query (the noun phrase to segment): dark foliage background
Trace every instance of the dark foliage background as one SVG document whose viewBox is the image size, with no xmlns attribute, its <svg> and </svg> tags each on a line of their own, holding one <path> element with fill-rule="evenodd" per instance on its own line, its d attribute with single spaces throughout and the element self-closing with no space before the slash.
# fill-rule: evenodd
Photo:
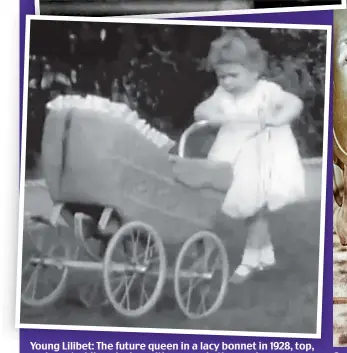
<svg viewBox="0 0 347 353">
<path fill-rule="evenodd" d="M 192 26 L 71 22 L 38 20 L 31 23 L 29 75 L 28 123 L 27 146 L 27 168 L 34 164 L 34 156 L 39 156 L 42 131 L 45 117 L 45 103 L 58 94 L 74 93 L 83 94 L 97 94 L 114 100 L 127 102 L 152 124 L 172 137 L 177 138 L 193 121 L 192 113 L 195 106 L 210 94 L 216 86 L 215 74 L 206 70 L 205 59 L 211 41 L 221 34 L 223 28 Z M 303 158 L 322 155 L 325 76 L 326 31 L 266 28 L 245 28 L 253 36 L 257 37 L 268 54 L 269 62 L 266 77 L 278 83 L 285 89 L 298 95 L 305 102 L 305 111 L 293 127 Z"/>
</svg>

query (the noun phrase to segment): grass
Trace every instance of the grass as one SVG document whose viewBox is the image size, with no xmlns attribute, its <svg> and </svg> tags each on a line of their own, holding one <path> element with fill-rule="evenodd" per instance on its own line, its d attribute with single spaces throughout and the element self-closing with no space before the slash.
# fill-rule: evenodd
<svg viewBox="0 0 347 353">
<path fill-rule="evenodd" d="M 76 300 L 76 288 L 90 282 L 98 280 L 96 275 L 75 272 L 71 273 L 69 286 L 65 296 L 56 304 L 43 310 L 25 307 L 21 307 L 21 323 L 56 325 L 69 325 L 129 327 L 164 328 L 274 332 L 316 333 L 318 274 L 319 236 L 320 232 L 320 203 L 313 199 L 302 204 L 288 207 L 270 216 L 270 221 L 278 262 L 276 268 L 257 275 L 243 285 L 230 285 L 228 293 L 221 309 L 216 313 L 205 319 L 199 320 L 190 320 L 184 317 L 177 306 L 173 293 L 172 283 L 168 282 L 162 295 L 155 308 L 144 317 L 133 319 L 124 318 L 108 307 L 87 309 L 81 306 Z M 215 231 L 223 240 L 229 255 L 231 271 L 238 265 L 244 245 L 246 232 L 242 222 L 230 222 L 226 217 L 220 216 L 216 222 Z M 50 215 L 51 202 L 45 189 L 26 189 L 25 206 L 26 212 Z M 177 249 L 167 248 L 168 256 L 176 257 Z M 72 242 L 71 231 L 65 230 L 65 236 Z M 29 249 L 25 240 L 23 254 L 28 255 Z"/>
</svg>

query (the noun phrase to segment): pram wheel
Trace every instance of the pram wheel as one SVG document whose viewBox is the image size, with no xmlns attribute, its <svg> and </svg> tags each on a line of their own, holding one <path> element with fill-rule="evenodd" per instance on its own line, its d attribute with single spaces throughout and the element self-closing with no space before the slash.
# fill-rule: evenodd
<svg viewBox="0 0 347 353">
<path fill-rule="evenodd" d="M 67 260 L 71 259 L 71 249 L 66 240 L 60 236 L 61 226 L 55 227 L 45 227 L 39 231 L 31 232 L 30 238 L 34 246 L 33 252 L 27 257 L 26 261 L 23 261 L 21 291 L 21 301 L 25 304 L 32 307 L 44 307 L 50 305 L 58 300 L 66 289 L 68 273 L 68 269 L 63 262 Z M 54 239 L 49 235 L 50 231 L 54 232 Z"/>
<path fill-rule="evenodd" d="M 185 242 L 180 251 L 176 262 L 174 276 L 174 286 L 176 299 L 181 310 L 189 319 L 197 319 L 206 317 L 218 310 L 222 303 L 226 294 L 228 288 L 229 270 L 229 264 L 226 250 L 222 242 L 214 233 L 207 231 L 200 231 L 192 236 Z"/>
<path fill-rule="evenodd" d="M 141 222 L 131 222 L 121 227 L 117 233 L 112 237 L 107 247 L 104 259 L 103 275 L 105 288 L 108 299 L 118 313 L 128 317 L 138 317 L 148 312 L 156 303 L 162 291 L 166 278 L 167 267 L 166 256 L 164 246 L 159 236 L 153 228 L 146 224 Z"/>
</svg>

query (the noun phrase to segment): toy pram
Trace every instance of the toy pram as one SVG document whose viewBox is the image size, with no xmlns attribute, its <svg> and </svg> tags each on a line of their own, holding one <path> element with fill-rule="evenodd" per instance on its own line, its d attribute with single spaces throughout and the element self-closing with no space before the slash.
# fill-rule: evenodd
<svg viewBox="0 0 347 353">
<path fill-rule="evenodd" d="M 35 247 L 35 253 L 30 255 L 27 263 L 23 263 L 22 288 L 22 302 L 29 306 L 40 307 L 53 303 L 62 295 L 66 287 L 69 270 L 74 269 L 100 272 L 108 303 L 118 312 L 129 317 L 137 317 L 146 313 L 155 305 L 159 298 L 167 278 L 173 278 L 175 296 L 179 306 L 188 318 L 199 318 L 207 316 L 216 311 L 221 305 L 227 290 L 229 277 L 229 266 L 227 254 L 222 242 L 210 229 L 219 210 L 232 177 L 230 166 L 196 158 L 185 158 L 187 141 L 198 130 L 207 126 L 206 122 L 195 123 L 183 133 L 178 145 L 178 156 L 170 153 L 175 144 L 164 134 L 148 125 L 126 106 L 96 97 L 64 96 L 49 103 L 42 141 L 42 160 L 43 170 L 49 193 L 54 203 L 51 218 L 31 217 L 34 221 L 57 231 L 57 236 L 44 248 L 42 238 L 31 236 Z M 38 268 L 56 268 L 60 275 L 50 278 L 51 286 L 44 296 L 31 292 L 30 286 L 36 286 Z M 72 228 L 79 245 L 75 247 L 58 234 L 62 219 Z M 181 245 L 173 269 L 168 269 L 166 252 L 167 246 Z M 82 248 L 92 261 L 81 261 Z M 101 244 L 95 248 L 96 240 Z"/>
</svg>

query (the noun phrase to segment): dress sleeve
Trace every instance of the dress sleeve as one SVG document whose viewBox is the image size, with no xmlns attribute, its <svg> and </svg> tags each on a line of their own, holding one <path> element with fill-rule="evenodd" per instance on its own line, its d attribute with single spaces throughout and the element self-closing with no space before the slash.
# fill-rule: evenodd
<svg viewBox="0 0 347 353">
<path fill-rule="evenodd" d="M 217 87 L 211 96 L 202 102 L 195 108 L 194 112 L 194 116 L 195 120 L 206 120 L 214 122 L 222 122 L 226 119 L 225 115 L 223 111 L 223 105 L 224 93 L 221 87 Z"/>
<path fill-rule="evenodd" d="M 262 103 L 260 109 L 260 115 L 265 121 L 269 119 L 273 119 L 281 111 L 284 106 L 290 107 L 294 104 L 292 102 L 301 101 L 300 98 L 293 94 L 284 90 L 281 86 L 276 83 L 268 81 L 264 81 L 262 87 Z"/>
<path fill-rule="evenodd" d="M 264 81 L 262 89 L 263 91 L 263 96 L 265 105 L 267 105 L 270 109 L 274 109 L 284 101 L 288 93 L 282 89 L 282 88 L 279 84 L 272 82 L 268 81 Z"/>
</svg>

